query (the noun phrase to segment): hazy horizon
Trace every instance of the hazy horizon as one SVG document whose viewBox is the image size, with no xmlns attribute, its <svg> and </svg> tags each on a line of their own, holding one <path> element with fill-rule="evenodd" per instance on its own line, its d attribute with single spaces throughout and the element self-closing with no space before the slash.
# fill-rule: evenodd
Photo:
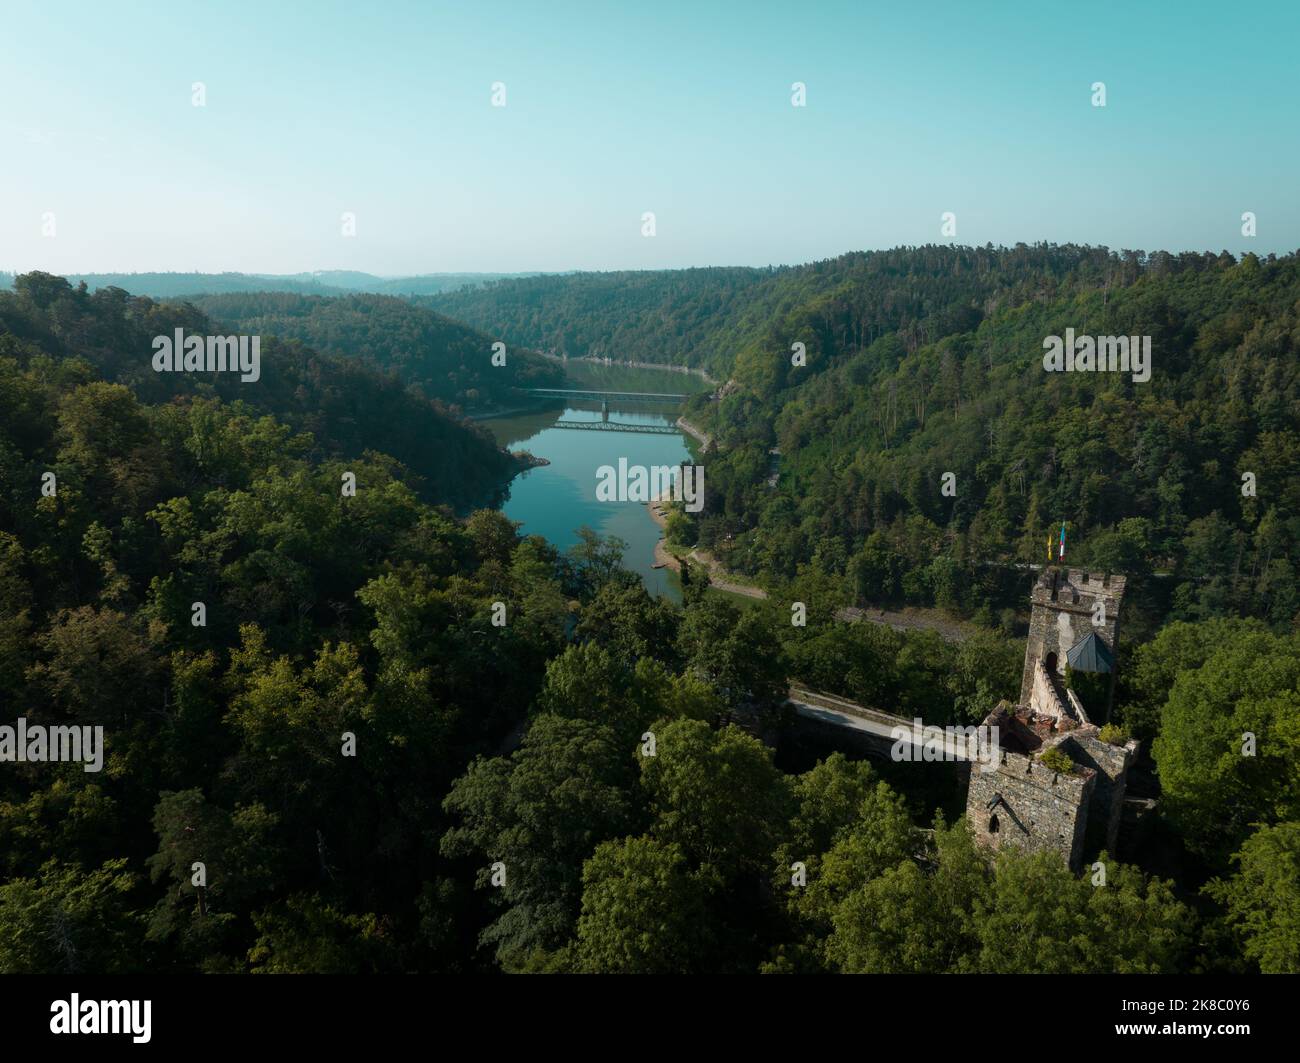
<svg viewBox="0 0 1300 1063">
<path fill-rule="evenodd" d="M 396 281 L 446 277 L 483 277 L 502 279 L 568 275 L 582 273 L 656 272 L 735 268 L 754 269 L 788 269 L 834 260 L 847 255 L 882 253 L 927 245 L 896 245 L 891 247 L 853 248 L 807 260 L 763 263 L 710 262 L 697 264 L 644 267 L 598 267 L 511 271 L 487 269 L 445 269 L 390 273 L 334 267 L 275 272 L 255 269 L 75 269 L 62 271 L 44 270 L 40 266 L 0 268 L 0 274 L 18 275 L 35 271 L 47 272 L 67 278 L 114 276 L 244 276 L 256 278 L 283 280 L 344 274 L 364 275 L 380 281 Z M 1235 249 L 1227 247 L 1125 247 L 1076 243 L 1075 246 L 1098 247 L 1114 253 L 1134 251 L 1147 255 L 1162 252 L 1174 255 L 1185 253 L 1217 255 L 1226 252 L 1239 259 L 1250 253 L 1261 257 L 1300 254 L 1300 247 L 1272 250 L 1250 247 Z M 972 249 L 985 246 L 955 241 L 945 244 L 934 240 L 930 245 Z M 995 250 L 1009 249 L 1015 245 L 995 242 L 991 243 Z M 1028 246 L 1052 241 L 1020 241 Z"/>
</svg>

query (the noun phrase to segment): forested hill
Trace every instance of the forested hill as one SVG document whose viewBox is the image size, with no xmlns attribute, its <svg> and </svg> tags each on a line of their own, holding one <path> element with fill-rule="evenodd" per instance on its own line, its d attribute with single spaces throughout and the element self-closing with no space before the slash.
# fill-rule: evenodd
<svg viewBox="0 0 1300 1063">
<path fill-rule="evenodd" d="M 1111 254 L 1101 250 L 1043 247 L 999 252 L 930 248 L 887 256 L 900 267 L 892 283 L 803 283 L 808 298 L 792 299 L 740 348 L 721 403 L 698 402 L 693 412 L 722 443 L 708 467 L 710 498 L 699 534 L 740 569 L 784 578 L 814 558 L 868 600 L 934 601 L 957 607 L 991 598 L 989 561 L 1040 562 L 1047 532 L 1066 520 L 1072 560 L 1134 573 L 1138 595 L 1144 575 L 1173 570 L 1168 616 L 1195 618 L 1240 613 L 1288 626 L 1300 611 L 1300 358 L 1300 262 L 1294 257 Z M 1129 374 L 1044 371 L 1044 338 L 1071 329 L 1080 335 L 1151 336 L 1152 376 L 1143 384 Z M 780 450 L 778 485 L 766 485 L 774 447 Z M 807 365 L 792 365 L 794 343 L 806 344 Z M 953 491 L 942 491 L 944 473 L 953 473 Z M 790 273 L 782 281 L 793 291 L 802 283 Z"/>
<path fill-rule="evenodd" d="M 97 432 L 128 431 L 115 421 L 120 414 L 135 423 L 141 408 L 213 398 L 232 405 L 235 414 L 272 415 L 295 432 L 312 434 L 307 456 L 314 460 L 360 457 L 371 450 L 398 458 L 426 498 L 460 508 L 481 501 L 512 471 L 512 461 L 482 428 L 460 418 L 441 402 L 414 394 L 397 374 L 381 372 L 358 361 L 319 353 L 299 342 L 261 336 L 261 376 L 256 382 L 242 382 L 238 373 L 156 373 L 152 366 L 154 337 L 182 328 L 187 335 L 224 334 L 224 330 L 191 305 L 160 303 L 108 287 L 93 293 L 48 274 L 32 273 L 17 277 L 13 293 L 0 293 L 0 357 L 9 362 L 8 374 L 26 368 L 56 378 L 61 390 L 85 403 L 87 446 Z M 21 435 L 53 398 L 28 395 L 14 409 L 11 430 Z M 141 452 L 139 475 L 148 482 L 153 459 Z M 133 478 L 128 468 L 117 470 L 124 482 Z"/>
<path fill-rule="evenodd" d="M 579 273 L 504 280 L 427 297 L 415 297 L 414 301 L 516 344 L 568 356 L 609 356 L 617 359 L 726 369 L 732 342 L 762 300 L 761 293 L 768 293 L 794 270 L 766 270 L 727 267 L 683 270 Z"/>
<path fill-rule="evenodd" d="M 1044 288 L 1071 282 L 1119 283 L 1121 271 L 1140 269 L 1138 253 L 1121 259 L 1100 248 L 1019 246 L 1009 249 L 934 246 L 854 253 L 804 265 L 757 269 L 736 267 L 634 272 L 580 273 L 505 280 L 418 300 L 434 309 L 518 344 L 575 355 L 607 355 L 616 359 L 700 366 L 724 378 L 744 352 L 766 351 L 782 323 L 804 322 L 823 331 L 841 347 L 860 347 L 891 331 L 915 343 L 976 327 L 984 315 L 1003 305 L 1037 297 Z"/>
<path fill-rule="evenodd" d="M 145 295 L 159 299 L 218 293 L 276 291 L 326 295 L 362 292 L 395 295 L 424 295 L 457 289 L 514 275 L 491 273 L 439 273 L 397 277 L 382 277 L 358 271 L 332 270 L 283 275 L 230 272 L 216 273 L 184 272 L 98 273 L 69 274 L 67 278 L 74 285 L 84 281 L 92 292 L 105 287 L 117 287 L 136 295 Z M 0 271 L 0 287 L 10 287 L 14 275 Z"/>
<path fill-rule="evenodd" d="M 283 293 L 245 293 L 195 297 L 191 302 L 218 320 L 244 331 L 298 339 L 319 350 L 360 360 L 401 375 L 404 380 L 418 385 L 428 395 L 470 410 L 486 405 L 507 403 L 514 387 L 556 386 L 564 379 L 560 365 L 522 349 L 507 349 L 505 365 L 492 365 L 493 338 L 404 299 L 374 295 L 347 295 L 330 298 Z"/>
</svg>

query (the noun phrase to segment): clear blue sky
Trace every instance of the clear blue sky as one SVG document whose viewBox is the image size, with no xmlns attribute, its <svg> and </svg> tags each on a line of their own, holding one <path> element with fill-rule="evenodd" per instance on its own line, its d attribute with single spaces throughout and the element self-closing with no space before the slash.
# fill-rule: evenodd
<svg viewBox="0 0 1300 1063">
<path fill-rule="evenodd" d="M 745 0 L 641 3 L 484 2 L 62 2 L 10 0 L 0 33 L 0 269 L 78 271 L 359 269 L 379 273 L 644 268 L 809 261 L 849 250 L 939 241 L 942 212 L 957 214 L 957 242 L 1076 241 L 1134 248 L 1288 251 L 1300 247 L 1300 3 L 1100 2 Z M 356 212 L 358 236 L 340 237 L 341 212 Z M 789 105 L 793 81 L 807 83 L 807 108 Z M 1258 237 L 1242 238 L 1239 217 L 1256 212 Z M 492 82 L 506 83 L 507 107 L 490 106 Z M 1091 106 L 1092 82 L 1106 82 L 1107 107 Z M 191 106 L 192 82 L 206 83 L 207 107 Z M 642 212 L 656 213 L 657 236 L 641 236 Z M 54 211 L 57 236 L 41 236 L 44 212 Z"/>
</svg>

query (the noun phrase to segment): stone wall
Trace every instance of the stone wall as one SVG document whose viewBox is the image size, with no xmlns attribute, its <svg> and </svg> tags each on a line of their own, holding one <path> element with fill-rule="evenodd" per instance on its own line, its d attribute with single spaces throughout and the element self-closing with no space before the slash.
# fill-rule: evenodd
<svg viewBox="0 0 1300 1063">
<path fill-rule="evenodd" d="M 1042 662 L 1035 660 L 1033 664 L 1033 676 L 1029 703 L 1030 709 L 1036 713 L 1062 719 L 1069 719 L 1071 715 L 1062 702 L 1054 684 Z"/>
<path fill-rule="evenodd" d="M 1060 852 L 1072 868 L 1077 870 L 1082 860 L 1088 811 L 1096 780 L 1096 771 L 1085 769 L 1070 775 L 1062 775 L 1044 766 L 1035 757 L 1003 752 L 997 771 L 987 772 L 974 768 L 970 771 L 967 804 L 967 818 L 978 839 L 995 850 L 1007 845 L 1029 850 Z M 1003 801 L 992 811 L 988 806 L 999 793 Z M 990 828 L 995 816 L 997 831 Z"/>
<path fill-rule="evenodd" d="M 1133 739 L 1123 746 L 1116 746 L 1099 739 L 1092 727 L 1070 733 L 1060 745 L 1077 762 L 1096 771 L 1096 781 L 1088 812 L 1089 826 L 1087 837 L 1089 851 L 1105 850 L 1115 856 L 1124 803 L 1128 768 L 1136 756 L 1139 743 Z"/>
</svg>

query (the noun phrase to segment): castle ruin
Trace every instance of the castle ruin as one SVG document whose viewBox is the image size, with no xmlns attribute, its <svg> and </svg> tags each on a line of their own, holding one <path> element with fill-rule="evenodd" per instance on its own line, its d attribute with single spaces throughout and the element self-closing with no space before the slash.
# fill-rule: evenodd
<svg viewBox="0 0 1300 1063">
<path fill-rule="evenodd" d="M 967 800 L 967 819 L 978 840 L 994 850 L 1009 845 L 1031 850 L 1058 851 L 1076 871 L 1087 853 L 1115 850 L 1128 770 L 1139 748 L 1136 739 L 1119 746 L 1101 740 L 1095 721 L 1109 718 L 1118 659 L 1119 616 L 1126 578 L 1050 566 L 1039 575 L 1031 595 L 1031 618 L 1018 704 L 1000 703 L 984 721 L 984 727 L 997 727 L 999 758 L 995 772 L 971 771 Z M 1084 673 L 1107 676 L 1106 705 L 1085 706 L 1076 691 L 1066 686 L 1067 667 L 1071 674 Z M 1073 771 L 1061 772 L 1042 762 L 1043 754 L 1056 748 L 1073 762 Z"/>
</svg>

